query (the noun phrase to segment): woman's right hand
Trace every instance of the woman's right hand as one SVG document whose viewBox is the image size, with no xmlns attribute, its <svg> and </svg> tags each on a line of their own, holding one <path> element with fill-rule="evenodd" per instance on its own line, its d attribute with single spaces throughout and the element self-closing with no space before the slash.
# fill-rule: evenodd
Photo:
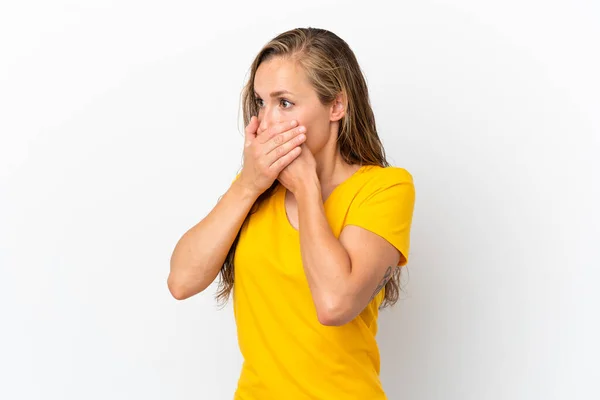
<svg viewBox="0 0 600 400">
<path fill-rule="evenodd" d="M 281 171 L 295 159 L 301 152 L 301 145 L 306 139 L 304 126 L 297 126 L 297 121 L 277 123 L 258 135 L 259 122 L 257 116 L 252 116 L 250 121 L 245 130 L 244 163 L 238 182 L 258 196 L 271 186 Z"/>
</svg>

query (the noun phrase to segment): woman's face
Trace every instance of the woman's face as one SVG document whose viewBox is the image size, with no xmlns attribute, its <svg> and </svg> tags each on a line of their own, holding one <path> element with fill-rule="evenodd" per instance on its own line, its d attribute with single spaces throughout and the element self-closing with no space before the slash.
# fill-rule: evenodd
<svg viewBox="0 0 600 400">
<path fill-rule="evenodd" d="M 306 127 L 306 144 L 313 154 L 317 154 L 331 138 L 331 132 L 336 132 L 331 129 L 331 117 L 332 107 L 322 105 L 302 68 L 294 62 L 281 57 L 275 57 L 265 62 L 261 63 L 256 72 L 254 84 L 255 96 L 259 111 L 258 118 L 260 124 L 258 130 L 259 135 L 275 123 L 296 120 L 299 124 Z"/>
</svg>

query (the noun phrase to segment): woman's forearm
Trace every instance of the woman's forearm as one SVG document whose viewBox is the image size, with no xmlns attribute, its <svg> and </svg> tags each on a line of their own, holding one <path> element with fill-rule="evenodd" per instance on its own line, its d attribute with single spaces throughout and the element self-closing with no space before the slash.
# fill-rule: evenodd
<svg viewBox="0 0 600 400">
<path fill-rule="evenodd" d="M 302 260 L 304 268 L 316 308 L 319 320 L 328 325 L 342 313 L 342 306 L 346 301 L 349 277 L 351 272 L 351 260 L 346 250 L 333 233 L 326 217 L 318 180 L 310 179 L 295 194 L 298 206 L 299 231 Z"/>
<path fill-rule="evenodd" d="M 173 251 L 170 262 L 170 271 L 168 279 L 168 287 L 173 296 L 178 299 L 184 299 L 194 295 L 206 289 L 215 279 L 246 217 L 259 194 L 251 191 L 237 181 L 235 181 L 210 212 L 201 221 L 191 228 L 180 238 Z"/>
</svg>

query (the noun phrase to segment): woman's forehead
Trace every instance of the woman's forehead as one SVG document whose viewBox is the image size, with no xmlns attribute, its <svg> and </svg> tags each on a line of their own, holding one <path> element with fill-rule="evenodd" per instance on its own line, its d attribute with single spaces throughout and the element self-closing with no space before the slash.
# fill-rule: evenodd
<svg viewBox="0 0 600 400">
<path fill-rule="evenodd" d="M 267 61 L 260 64 L 256 72 L 254 83 L 254 90 L 263 96 L 267 96 L 274 92 L 280 92 L 284 91 L 290 94 L 299 94 L 311 88 L 303 69 L 296 63 L 292 61 L 278 57 Z"/>
</svg>

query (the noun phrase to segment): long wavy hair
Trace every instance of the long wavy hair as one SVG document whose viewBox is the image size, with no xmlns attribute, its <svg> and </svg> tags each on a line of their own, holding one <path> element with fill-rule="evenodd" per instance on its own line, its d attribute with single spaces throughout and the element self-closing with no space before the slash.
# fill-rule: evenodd
<svg viewBox="0 0 600 400">
<path fill-rule="evenodd" d="M 296 28 L 280 34 L 267 43 L 260 51 L 251 65 L 249 78 L 241 93 L 244 127 L 248 124 L 252 115 L 258 115 L 258 108 L 254 94 L 254 82 L 257 69 L 261 64 L 275 57 L 285 57 L 298 63 L 303 69 L 323 105 L 331 105 L 339 93 L 346 94 L 346 112 L 339 125 L 337 145 L 342 157 L 347 164 L 389 166 L 382 143 L 377 133 L 375 119 L 370 103 L 367 85 L 361 69 L 353 52 L 346 42 L 330 31 L 316 28 Z M 220 278 L 216 298 L 219 303 L 224 304 L 228 299 L 234 284 L 234 256 L 241 232 L 238 232 L 220 271 Z M 394 268 L 393 274 L 384 287 L 384 299 L 379 308 L 395 304 L 399 297 L 400 277 L 401 268 Z M 271 186 L 257 198 L 244 222 L 244 225 L 253 213 L 257 211 L 261 204 L 272 195 L 279 183 L 276 179 Z"/>
</svg>

